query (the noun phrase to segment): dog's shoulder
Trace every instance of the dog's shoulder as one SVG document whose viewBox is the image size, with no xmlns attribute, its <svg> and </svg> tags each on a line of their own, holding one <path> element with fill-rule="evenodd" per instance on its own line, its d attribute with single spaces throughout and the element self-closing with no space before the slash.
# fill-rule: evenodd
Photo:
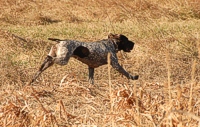
<svg viewBox="0 0 200 127">
<path fill-rule="evenodd" d="M 108 39 L 105 39 L 101 40 L 93 42 L 87 42 L 82 44 L 84 45 L 88 48 L 90 49 L 88 50 L 96 50 L 97 52 L 100 51 L 102 52 L 105 51 L 109 52 L 107 51 L 113 52 L 115 50 L 113 45 Z"/>
</svg>

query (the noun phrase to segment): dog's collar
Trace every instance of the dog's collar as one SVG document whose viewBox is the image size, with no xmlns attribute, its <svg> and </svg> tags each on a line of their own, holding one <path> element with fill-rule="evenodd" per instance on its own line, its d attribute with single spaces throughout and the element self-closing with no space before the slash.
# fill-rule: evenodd
<svg viewBox="0 0 200 127">
<path fill-rule="evenodd" d="M 110 42 L 112 42 L 112 44 L 113 44 L 116 51 L 117 53 L 119 51 L 118 46 L 115 40 L 111 39 L 110 40 L 109 38 Z"/>
</svg>

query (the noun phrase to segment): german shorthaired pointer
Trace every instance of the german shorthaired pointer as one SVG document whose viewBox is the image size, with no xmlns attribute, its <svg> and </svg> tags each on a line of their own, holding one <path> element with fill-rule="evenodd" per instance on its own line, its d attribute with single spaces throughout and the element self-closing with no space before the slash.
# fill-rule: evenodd
<svg viewBox="0 0 200 127">
<path fill-rule="evenodd" d="M 71 57 L 73 57 L 82 62 L 88 65 L 89 73 L 89 82 L 94 85 L 94 68 L 107 64 L 107 56 L 110 51 L 111 56 L 110 54 L 111 63 L 112 67 L 122 74 L 126 76 L 128 79 L 137 80 L 139 76 L 138 75 L 134 76 L 133 76 L 127 72 L 119 65 L 118 60 L 116 53 L 121 50 L 125 52 L 129 52 L 133 49 L 134 45 L 134 42 L 130 41 L 126 36 L 119 34 L 109 34 L 107 39 L 106 39 L 99 41 L 87 43 L 73 40 L 63 40 L 51 38 L 47 38 L 50 40 L 55 41 L 58 43 L 56 45 L 52 46 L 52 47 L 49 53 L 41 66 L 38 71 L 34 76 L 30 83 L 30 84 L 36 80 L 36 79 L 42 72 L 55 63 L 61 65 L 66 65 Z"/>
</svg>

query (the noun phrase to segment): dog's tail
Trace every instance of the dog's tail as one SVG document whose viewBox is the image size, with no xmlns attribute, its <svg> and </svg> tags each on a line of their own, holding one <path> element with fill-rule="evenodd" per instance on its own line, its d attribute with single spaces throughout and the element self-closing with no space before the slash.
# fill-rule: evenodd
<svg viewBox="0 0 200 127">
<path fill-rule="evenodd" d="M 48 40 L 55 41 L 59 43 L 60 41 L 64 41 L 59 39 L 53 38 L 48 38 Z"/>
</svg>

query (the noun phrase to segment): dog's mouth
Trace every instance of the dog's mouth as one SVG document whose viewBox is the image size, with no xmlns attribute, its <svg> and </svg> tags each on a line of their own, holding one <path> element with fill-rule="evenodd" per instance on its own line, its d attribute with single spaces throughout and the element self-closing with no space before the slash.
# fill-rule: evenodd
<svg viewBox="0 0 200 127">
<path fill-rule="evenodd" d="M 127 48 L 123 51 L 126 52 L 131 52 L 131 49 Z"/>
</svg>

